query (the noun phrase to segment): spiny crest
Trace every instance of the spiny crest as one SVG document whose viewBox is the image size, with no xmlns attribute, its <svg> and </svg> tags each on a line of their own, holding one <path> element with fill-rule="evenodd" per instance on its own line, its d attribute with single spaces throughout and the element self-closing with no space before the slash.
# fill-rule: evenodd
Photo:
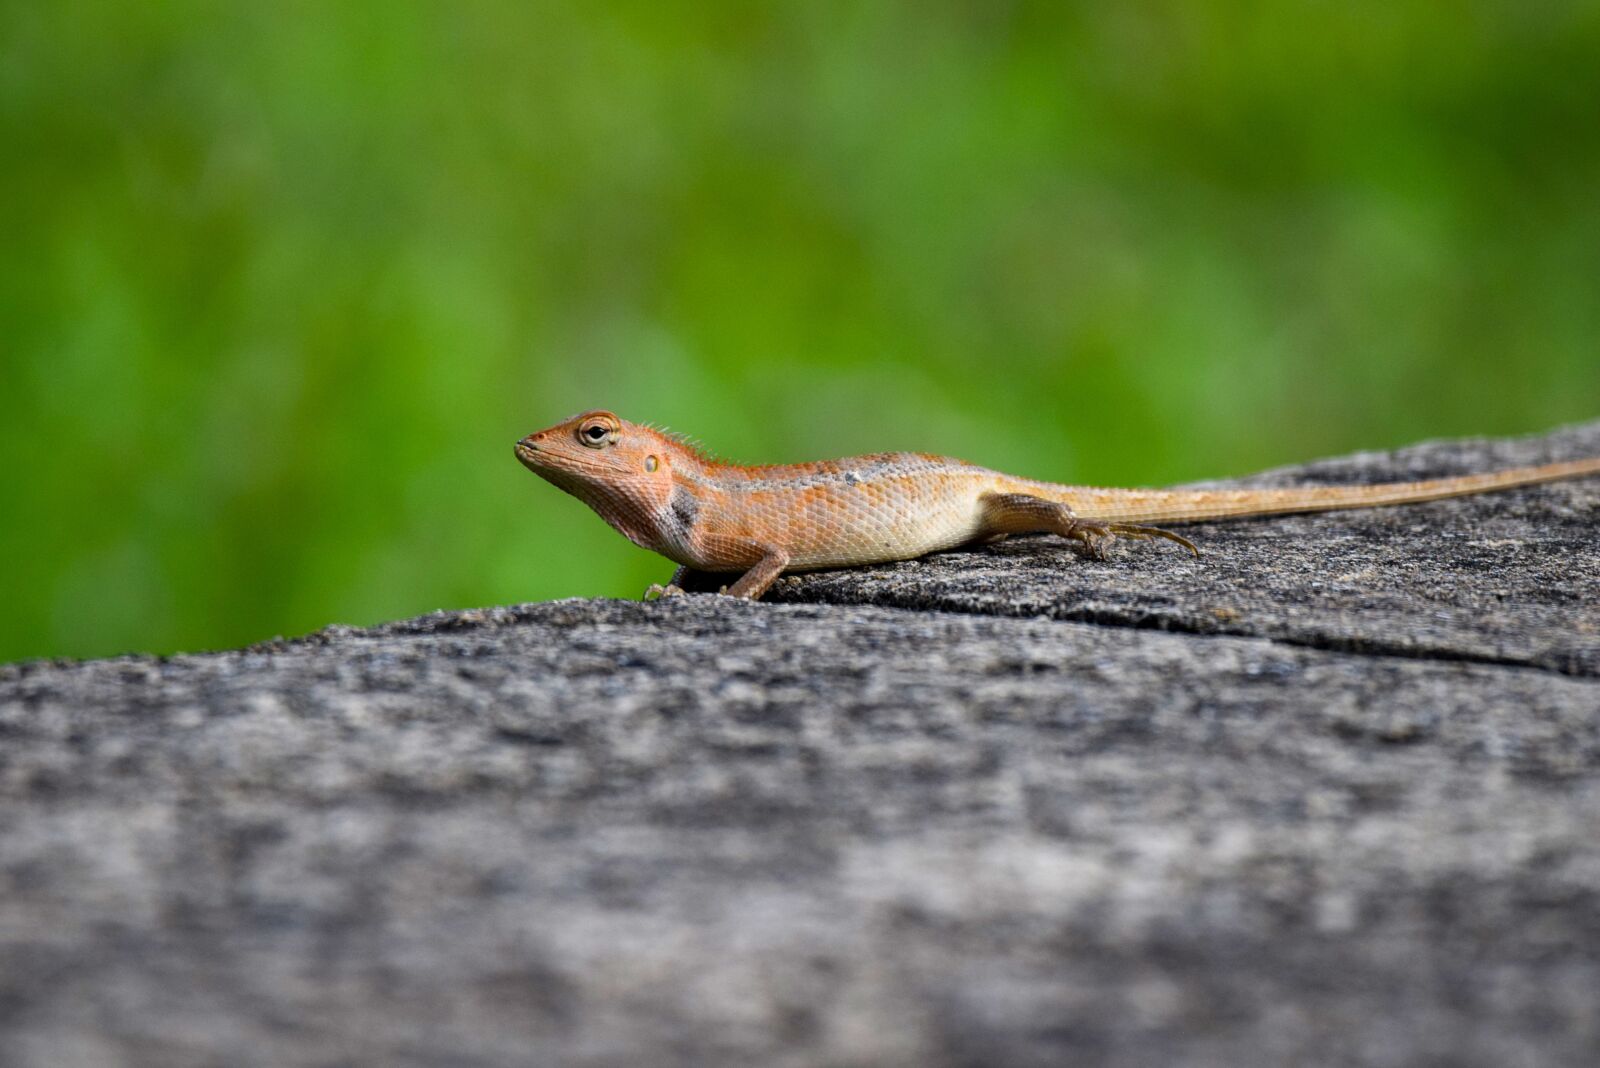
<svg viewBox="0 0 1600 1068">
<path fill-rule="evenodd" d="M 721 461 L 706 446 L 697 439 L 659 424 L 646 422 L 634 424 L 654 432 L 680 446 L 696 458 L 706 463 L 716 463 Z"/>
</svg>

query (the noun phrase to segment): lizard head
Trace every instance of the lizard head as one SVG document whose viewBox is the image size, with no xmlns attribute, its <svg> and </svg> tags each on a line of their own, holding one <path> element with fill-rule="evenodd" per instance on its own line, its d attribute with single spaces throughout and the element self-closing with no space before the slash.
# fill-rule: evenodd
<svg viewBox="0 0 1600 1068">
<path fill-rule="evenodd" d="M 514 454 L 523 465 L 557 487 L 581 499 L 617 530 L 643 547 L 656 549 L 662 538 L 661 517 L 669 514 L 674 487 L 673 468 L 697 462 L 695 451 L 656 429 L 625 421 L 609 411 L 593 409 L 516 441 Z"/>
</svg>

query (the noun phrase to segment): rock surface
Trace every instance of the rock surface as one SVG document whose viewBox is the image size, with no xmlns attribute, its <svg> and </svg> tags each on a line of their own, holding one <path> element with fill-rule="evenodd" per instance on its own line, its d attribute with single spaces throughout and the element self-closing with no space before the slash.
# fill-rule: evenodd
<svg viewBox="0 0 1600 1068">
<path fill-rule="evenodd" d="M 1203 560 L 1140 543 L 1101 563 L 1036 537 L 896 566 L 799 577 L 758 605 L 693 595 L 655 603 L 573 601 L 456 613 L 210 655 L 0 666 L 0 1063 L 8 1065 L 972 1065 L 1149 1064 L 1594 1065 L 1600 1051 L 1600 479 L 1380 511 L 1193 526 Z M 1266 482 L 1385 480 L 1600 453 L 1600 422 L 1529 441 L 1434 444 L 1265 475 Z"/>
</svg>

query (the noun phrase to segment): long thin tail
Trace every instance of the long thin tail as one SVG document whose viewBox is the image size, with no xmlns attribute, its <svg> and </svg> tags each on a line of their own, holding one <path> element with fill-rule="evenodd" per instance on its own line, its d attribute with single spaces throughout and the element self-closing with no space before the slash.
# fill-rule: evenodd
<svg viewBox="0 0 1600 1068">
<path fill-rule="evenodd" d="M 1051 498 L 1069 505 L 1080 516 L 1112 522 L 1143 523 L 1168 523 L 1239 517 L 1376 507 L 1456 497 L 1600 473 L 1600 457 L 1432 480 L 1369 485 L 1296 487 L 1275 489 L 1173 490 L 1132 490 L 1066 486 L 1052 487 Z"/>
</svg>

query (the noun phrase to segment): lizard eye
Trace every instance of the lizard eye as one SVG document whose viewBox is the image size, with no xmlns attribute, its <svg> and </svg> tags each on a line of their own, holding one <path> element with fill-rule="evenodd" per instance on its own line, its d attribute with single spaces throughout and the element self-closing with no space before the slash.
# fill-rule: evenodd
<svg viewBox="0 0 1600 1068">
<path fill-rule="evenodd" d="M 580 438 L 584 444 L 598 449 L 609 443 L 609 439 L 612 432 L 610 427 L 602 423 L 592 423 L 580 429 Z"/>
</svg>

